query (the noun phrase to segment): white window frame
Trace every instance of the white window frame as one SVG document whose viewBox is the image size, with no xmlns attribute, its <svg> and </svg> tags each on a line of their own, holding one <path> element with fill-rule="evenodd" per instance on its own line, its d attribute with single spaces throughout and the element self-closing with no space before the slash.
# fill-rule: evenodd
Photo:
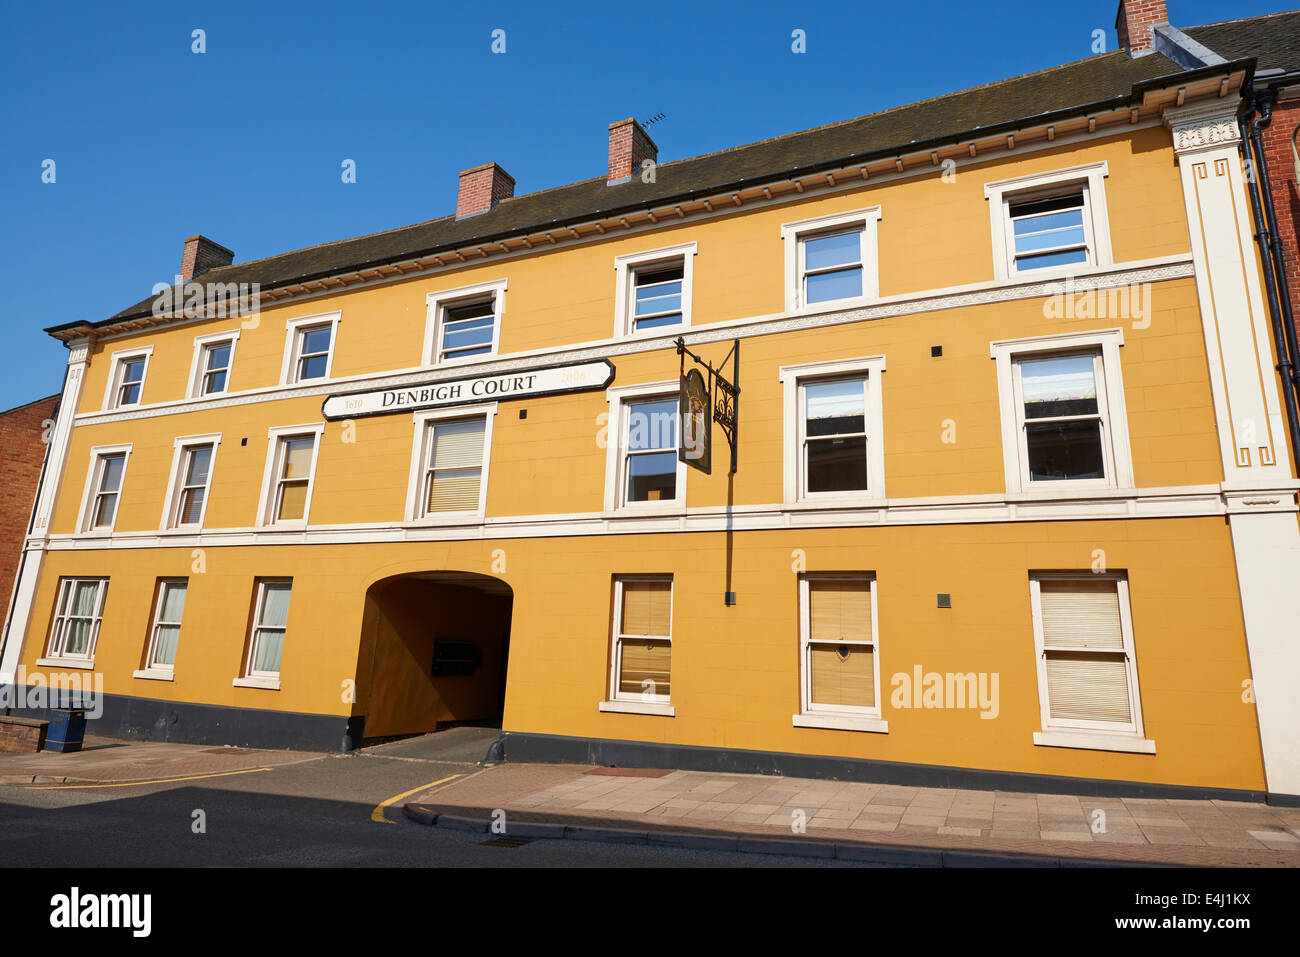
<svg viewBox="0 0 1300 957">
<path fill-rule="evenodd" d="M 447 409 L 429 410 L 414 413 L 412 419 L 414 427 L 405 511 L 405 521 L 409 523 L 434 525 L 449 524 L 481 524 L 485 518 L 494 421 L 499 405 L 493 402 Z M 461 419 L 484 418 L 483 456 L 478 506 L 476 510 L 460 510 L 429 513 L 425 511 L 427 496 L 425 485 L 426 465 L 430 451 L 430 439 L 433 424 Z"/>
<path fill-rule="evenodd" d="M 271 672 L 261 672 L 253 670 L 253 663 L 256 659 L 258 644 L 258 633 L 261 629 L 260 622 L 264 609 L 266 586 L 274 584 L 287 584 L 290 589 L 290 610 L 292 606 L 292 596 L 293 578 L 266 577 L 257 579 L 255 601 L 248 637 L 248 649 L 241 675 L 233 679 L 232 686 L 279 690 L 281 671 Z M 283 666 L 283 653 L 287 646 L 288 618 L 286 618 L 281 654 L 281 670 Z"/>
<path fill-rule="evenodd" d="M 127 472 L 133 448 L 133 442 L 115 445 L 95 446 L 90 449 L 89 463 L 76 527 L 79 535 L 111 535 L 114 531 L 121 510 Z M 121 484 L 112 524 L 106 528 L 90 528 L 89 524 L 93 518 L 95 502 L 98 496 L 98 489 L 103 467 L 103 459 L 114 454 L 124 454 Z"/>
<path fill-rule="evenodd" d="M 158 630 L 161 625 L 169 625 L 174 623 L 161 621 L 161 617 L 164 605 L 164 594 L 168 585 L 184 584 L 186 589 L 186 604 L 188 604 L 188 589 L 189 579 L 185 577 L 164 577 L 158 579 L 154 602 L 155 607 L 151 622 L 144 663 L 144 667 L 134 672 L 132 677 L 161 680 L 170 680 L 174 678 L 175 664 L 167 665 L 154 662 Z M 178 654 L 180 638 L 178 634 L 177 649 Z M 176 627 L 181 627 L 181 622 L 175 622 Z"/>
<path fill-rule="evenodd" d="M 425 367 L 451 367 L 485 361 L 499 354 L 500 333 L 504 318 L 505 295 L 508 285 L 507 279 L 500 279 L 429 293 L 426 297 L 426 323 L 421 363 Z M 494 316 L 493 332 L 490 350 L 486 353 L 461 357 L 441 358 L 442 343 L 447 309 L 489 298 L 493 300 Z"/>
<path fill-rule="evenodd" d="M 881 218 L 881 206 L 876 206 L 784 224 L 780 227 L 784 250 L 785 296 L 785 308 L 787 312 L 796 312 L 843 309 L 848 306 L 865 304 L 879 298 L 878 222 Z M 814 234 L 844 231 L 856 227 L 861 227 L 862 296 L 822 302 L 809 305 L 804 304 L 803 238 L 812 238 Z"/>
<path fill-rule="evenodd" d="M 619 677 L 621 670 L 622 646 L 622 636 L 619 630 L 622 620 L 624 583 L 631 581 L 667 581 L 670 587 L 669 636 L 641 636 L 666 641 L 670 649 L 670 675 L 672 666 L 671 659 L 673 620 L 675 601 L 675 584 L 672 574 L 621 574 L 614 577 L 614 614 L 611 630 L 610 672 L 608 676 L 607 699 L 599 704 L 599 711 L 675 716 L 675 708 L 671 702 L 671 695 L 651 694 L 642 692 L 624 693 L 619 689 Z"/>
<path fill-rule="evenodd" d="M 625 469 L 629 406 L 634 402 L 658 398 L 679 400 L 680 382 L 673 380 L 610 388 L 605 392 L 609 408 L 606 432 L 606 469 L 604 511 L 608 514 L 682 514 L 686 507 L 688 465 L 677 459 L 674 499 L 654 502 L 625 502 Z M 679 408 L 677 428 L 681 428 Z"/>
<path fill-rule="evenodd" d="M 110 579 L 106 576 L 67 576 L 59 579 L 55 597 L 55 604 L 51 621 L 51 628 L 46 641 L 45 656 L 38 661 L 37 665 L 66 663 L 84 666 L 92 664 L 94 659 L 106 604 L 106 592 Z M 69 655 L 64 653 L 67 636 L 67 623 L 71 616 L 59 614 L 65 600 L 71 602 L 71 593 L 78 582 L 93 581 L 98 583 L 90 634 L 85 655 Z"/>
<path fill-rule="evenodd" d="M 995 278 L 1000 281 L 1038 281 L 1089 272 L 1113 265 L 1104 182 L 1108 174 L 1108 164 L 1103 161 L 1040 174 L 1035 174 L 984 184 L 984 194 L 989 206 Z M 1014 264 L 1015 250 L 1008 210 L 1010 205 L 1041 193 L 1046 197 L 1077 184 L 1084 188 L 1084 225 L 1089 254 L 1087 262 L 1016 272 Z"/>
<path fill-rule="evenodd" d="M 233 370 L 236 349 L 240 334 L 239 330 L 221 332 L 194 337 L 194 349 L 189 378 L 189 397 L 194 398 L 223 395 L 231 392 L 231 377 Z M 225 388 L 217 392 L 206 393 L 202 391 L 207 372 L 205 365 L 205 356 L 210 349 L 229 342 L 230 354 L 227 368 Z"/>
<path fill-rule="evenodd" d="M 616 289 L 615 294 L 615 338 L 666 336 L 690 328 L 693 296 L 693 263 L 699 245 L 694 241 L 662 248 L 615 256 Z M 634 330 L 635 316 L 635 274 L 642 269 L 678 262 L 682 262 L 682 322 L 678 325 L 638 331 Z"/>
<path fill-rule="evenodd" d="M 883 373 L 887 367 L 884 355 L 779 367 L 779 378 L 783 387 L 783 500 L 786 505 L 807 504 L 877 503 L 885 499 L 883 407 Z M 805 427 L 803 385 L 821 379 L 844 379 L 858 376 L 866 377 L 865 423 L 867 430 L 867 463 L 868 489 L 860 491 L 804 493 L 806 479 L 803 450 L 803 435 Z"/>
<path fill-rule="evenodd" d="M 268 447 L 260 496 L 257 526 L 261 528 L 306 528 L 309 524 L 310 510 L 314 489 L 318 460 L 325 427 L 324 422 L 289 426 L 273 427 L 268 430 Z M 311 434 L 315 437 L 302 519 L 276 520 L 274 514 L 278 497 L 278 477 L 279 467 L 282 463 L 282 439 L 300 436 Z"/>
<path fill-rule="evenodd" d="M 1155 754 L 1155 743 L 1145 738 L 1135 651 L 1127 573 L 1120 571 L 1094 573 L 1089 571 L 1032 572 L 1029 577 L 1031 605 L 1036 658 L 1041 731 L 1034 733 L 1033 740 L 1036 745 Z M 1046 653 L 1043 629 L 1040 581 L 1087 581 L 1104 580 L 1116 582 L 1123 638 L 1129 698 L 1132 711 L 1132 720 L 1128 727 L 1118 727 L 1111 722 L 1051 718 L 1046 668 Z"/>
<path fill-rule="evenodd" d="M 1134 488 L 1134 479 L 1119 348 L 1124 344 L 1122 327 L 1083 333 L 1056 335 L 991 342 L 989 352 L 996 363 L 1006 487 L 1007 492 L 1050 498 L 1081 491 Z M 1048 358 L 1089 352 L 1099 353 L 1102 369 L 1096 380 L 1102 429 L 1102 448 L 1107 474 L 1104 479 L 1076 479 L 1034 483 L 1030 480 L 1026 437 L 1023 425 L 1023 402 L 1019 401 L 1019 374 L 1015 367 L 1018 360 Z"/>
<path fill-rule="evenodd" d="M 333 360 L 337 351 L 338 326 L 341 321 L 341 311 L 319 314 L 290 319 L 286 323 L 286 339 L 281 374 L 280 385 L 288 385 L 303 382 L 316 384 L 330 381 L 333 377 Z M 325 376 L 311 379 L 299 379 L 298 373 L 301 334 L 306 327 L 328 325 L 331 329 L 330 346 L 326 361 Z"/>
<path fill-rule="evenodd" d="M 136 408 L 143 404 L 143 389 L 148 380 L 149 367 L 154 348 L 150 345 L 142 347 L 113 352 L 110 357 L 109 370 L 102 409 L 106 410 Z M 127 361 L 144 358 L 144 365 L 141 376 L 139 399 L 133 403 L 121 403 L 117 401 L 121 385 L 121 380 Z"/>
<path fill-rule="evenodd" d="M 160 531 L 178 530 L 183 531 L 195 531 L 203 528 L 207 508 L 209 504 L 212 484 L 222 433 L 178 437 L 174 439 L 174 450 L 164 508 L 159 527 Z M 179 507 L 184 484 L 184 470 L 190 449 L 206 445 L 212 445 L 212 454 L 206 484 L 204 488 L 204 497 L 199 522 L 183 525 L 179 523 Z"/>
<path fill-rule="evenodd" d="M 793 726 L 888 733 L 888 724 L 882 717 L 877 593 L 877 580 L 874 572 L 819 572 L 800 573 L 798 587 L 800 712 L 792 716 Z M 849 641 L 842 643 L 858 646 L 870 645 L 873 651 L 875 707 L 815 704 L 811 700 L 811 670 L 809 666 L 809 648 L 812 643 L 810 629 L 810 581 L 846 580 L 868 583 L 871 597 L 871 642 Z"/>
</svg>

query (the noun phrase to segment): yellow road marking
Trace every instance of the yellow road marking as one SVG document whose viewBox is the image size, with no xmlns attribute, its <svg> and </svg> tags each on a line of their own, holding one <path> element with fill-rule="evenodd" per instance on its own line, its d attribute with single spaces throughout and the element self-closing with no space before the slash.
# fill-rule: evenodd
<svg viewBox="0 0 1300 957">
<path fill-rule="evenodd" d="M 35 790 L 90 789 L 128 787 L 196 780 L 225 776 L 271 771 L 274 768 L 264 767 L 237 771 L 219 772 L 192 776 L 125 782 L 94 784 L 75 784 L 34 786 L 19 786 L 25 789 Z"/>
<path fill-rule="evenodd" d="M 402 799 L 416 793 L 428 790 L 436 786 L 464 775 L 458 773 L 398 794 L 384 801 L 373 809 L 371 815 L 371 820 L 377 823 L 396 823 L 387 819 L 384 813 L 385 809 Z"/>
</svg>

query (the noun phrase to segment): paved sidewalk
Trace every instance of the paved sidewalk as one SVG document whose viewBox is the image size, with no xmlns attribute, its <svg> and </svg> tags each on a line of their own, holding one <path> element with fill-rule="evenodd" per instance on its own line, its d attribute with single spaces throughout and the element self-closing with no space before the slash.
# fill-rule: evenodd
<svg viewBox="0 0 1300 957">
<path fill-rule="evenodd" d="M 499 808 L 509 823 L 558 824 L 573 828 L 612 827 L 642 832 L 732 836 L 911 849 L 915 860 L 939 863 L 947 859 L 933 852 L 968 852 L 1053 859 L 1059 862 L 1153 864 L 1205 866 L 1300 866 L 1300 810 L 1247 802 L 1076 797 L 1067 795 L 909 787 L 739 774 L 599 768 L 552 765 L 506 764 L 411 798 L 411 815 L 430 822 L 436 814 L 485 821 Z M 801 818 L 807 826 L 801 834 L 792 825 Z"/>
<path fill-rule="evenodd" d="M 297 751 L 260 750 L 158 742 L 131 741 L 87 735 L 81 752 L 65 753 L 43 751 L 32 754 L 0 753 L 0 785 L 21 785 L 95 782 L 108 783 L 174 778 L 267 767 L 317 758 L 319 754 Z"/>
</svg>

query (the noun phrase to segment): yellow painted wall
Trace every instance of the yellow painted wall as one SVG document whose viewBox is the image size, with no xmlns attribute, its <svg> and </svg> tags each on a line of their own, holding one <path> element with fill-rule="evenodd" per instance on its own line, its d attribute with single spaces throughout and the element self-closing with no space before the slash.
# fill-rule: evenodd
<svg viewBox="0 0 1300 957">
<path fill-rule="evenodd" d="M 173 683 L 131 678 L 142 655 L 155 576 L 187 574 L 189 551 L 52 553 L 36 601 L 39 619 L 48 620 L 58 575 L 112 575 L 96 660 L 108 693 L 323 714 L 367 713 L 370 688 L 359 650 L 369 584 L 408 572 L 453 569 L 492 575 L 493 552 L 502 549 L 514 598 L 505 728 L 530 732 L 820 754 L 1049 774 L 1251 789 L 1264 787 L 1254 708 L 1242 701 L 1242 682 L 1249 677 L 1230 540 L 1223 520 L 1209 518 L 748 532 L 735 535 L 733 585 L 739 604 L 724 608 L 725 536 L 711 533 L 381 545 L 209 548 L 205 574 L 192 575 Z M 1029 570 L 1089 569 L 1096 549 L 1104 550 L 1109 568 L 1128 572 L 1141 699 L 1147 735 L 1157 743 L 1155 756 L 1037 747 L 1031 737 L 1040 726 L 1028 583 Z M 884 734 L 792 728 L 798 697 L 795 548 L 806 552 L 808 570 L 867 570 L 876 572 Z M 672 692 L 676 718 L 598 713 L 608 687 L 611 575 L 652 572 L 674 574 Z M 279 691 L 230 687 L 238 672 L 256 575 L 288 575 L 295 580 Z M 918 665 L 927 671 L 999 673 L 1000 709 L 996 719 L 981 719 L 974 710 L 899 710 L 890 705 L 890 676 Z M 355 708 L 342 700 L 343 681 L 356 675 L 360 685 Z M 951 593 L 953 609 L 936 609 L 937 592 Z M 29 644 L 23 663 L 33 669 L 39 643 Z"/>
<path fill-rule="evenodd" d="M 1038 299 L 961 308 L 746 339 L 742 348 L 743 464 L 735 479 L 736 504 L 772 504 L 782 500 L 782 365 L 880 354 L 888 357 L 883 387 L 886 492 L 892 498 L 999 493 L 1005 489 L 996 375 L 988 344 L 994 340 L 1112 328 L 1115 320 L 1046 318 Z M 54 533 L 74 532 L 92 446 L 133 442 L 116 531 L 147 531 L 159 528 L 176 436 L 221 432 L 205 528 L 242 528 L 254 525 L 268 446 L 267 427 L 320 422 L 320 395 L 190 413 L 84 426 L 74 431 L 68 475 L 53 524 Z M 1120 350 L 1136 483 L 1139 487 L 1214 484 L 1222 479 L 1194 281 L 1190 278 L 1153 284 L 1150 328 L 1125 327 L 1125 344 Z M 495 418 L 487 514 L 497 516 L 600 511 L 604 502 L 605 452 L 600 446 L 609 405 L 599 392 L 504 402 Z M 312 524 L 393 522 L 403 520 L 414 430 L 409 413 L 360 419 L 347 442 L 343 422 L 326 424 L 310 515 Z M 673 380 L 678 368 L 676 355 L 668 349 L 617 358 L 616 385 Z M 688 505 L 723 505 L 728 500 L 725 467 L 710 476 L 689 475 Z M 942 442 L 946 419 L 956 423 L 956 443 Z M 930 358 L 930 345 L 943 345 L 943 357 Z"/>
</svg>

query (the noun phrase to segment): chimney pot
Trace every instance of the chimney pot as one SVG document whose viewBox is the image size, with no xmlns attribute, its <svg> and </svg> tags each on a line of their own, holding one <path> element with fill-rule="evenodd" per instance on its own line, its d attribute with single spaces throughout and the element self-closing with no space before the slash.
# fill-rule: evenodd
<svg viewBox="0 0 1300 957">
<path fill-rule="evenodd" d="M 486 212 L 495 207 L 501 200 L 513 197 L 515 181 L 507 172 L 495 163 L 490 163 L 464 171 L 460 175 L 456 214 L 456 220 Z"/>
<path fill-rule="evenodd" d="M 608 168 L 607 185 L 616 185 L 630 180 L 640 169 L 644 160 L 657 161 L 657 146 L 635 119 L 627 118 L 609 125 Z"/>
<path fill-rule="evenodd" d="M 180 275 L 183 283 L 211 269 L 231 265 L 235 253 L 225 247 L 201 235 L 196 235 L 185 239 Z"/>
<path fill-rule="evenodd" d="M 1165 0 L 1120 0 L 1115 26 L 1120 46 L 1128 49 L 1130 55 L 1135 57 L 1152 52 L 1154 41 L 1152 29 L 1156 25 L 1169 22 Z"/>
</svg>

